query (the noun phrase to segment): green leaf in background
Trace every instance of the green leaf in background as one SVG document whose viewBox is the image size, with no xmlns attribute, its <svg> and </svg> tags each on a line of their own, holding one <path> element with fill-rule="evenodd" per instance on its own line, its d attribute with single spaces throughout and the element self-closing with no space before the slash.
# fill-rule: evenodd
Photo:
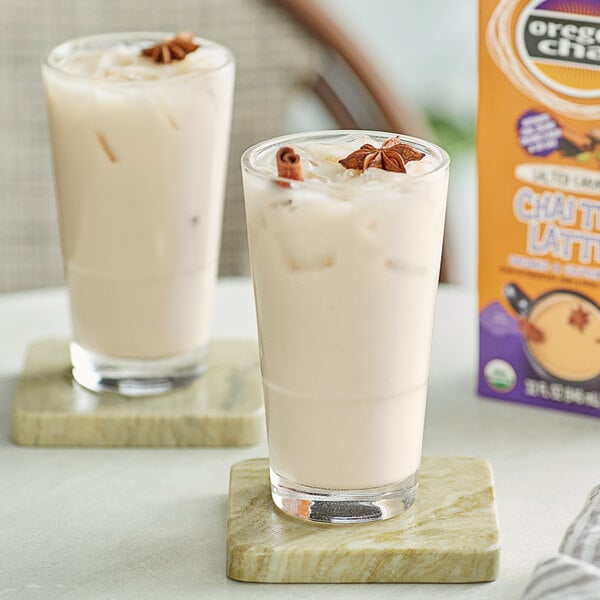
<svg viewBox="0 0 600 600">
<path fill-rule="evenodd" d="M 460 121 L 441 114 L 429 113 L 428 119 L 437 137 L 438 143 L 452 155 L 473 151 L 475 147 L 475 125 L 474 121 L 467 119 Z"/>
</svg>

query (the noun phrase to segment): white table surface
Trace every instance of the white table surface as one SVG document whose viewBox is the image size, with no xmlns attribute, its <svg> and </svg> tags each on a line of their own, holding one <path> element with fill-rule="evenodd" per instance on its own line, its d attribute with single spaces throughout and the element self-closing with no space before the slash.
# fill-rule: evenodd
<svg viewBox="0 0 600 600">
<path fill-rule="evenodd" d="M 495 583 L 460 585 L 410 585 L 404 584 L 300 585 L 246 584 L 228 580 L 225 575 L 225 532 L 229 465 L 243 459 L 267 455 L 266 444 L 245 449 L 42 449 L 17 447 L 10 442 L 10 405 L 27 343 L 37 338 L 69 333 L 65 290 L 47 290 L 0 295 L 0 599 L 148 599 L 187 598 L 226 599 L 317 598 L 338 599 L 420 598 L 519 599 L 536 561 L 555 552 L 566 527 L 579 510 L 590 488 L 600 481 L 600 419 L 476 397 L 476 299 L 473 291 L 445 286 L 439 292 L 424 447 L 426 454 L 475 455 L 488 459 L 494 468 L 501 531 L 502 555 L 500 577 Z M 256 336 L 251 282 L 231 279 L 219 283 L 213 333 L 221 337 Z"/>
</svg>

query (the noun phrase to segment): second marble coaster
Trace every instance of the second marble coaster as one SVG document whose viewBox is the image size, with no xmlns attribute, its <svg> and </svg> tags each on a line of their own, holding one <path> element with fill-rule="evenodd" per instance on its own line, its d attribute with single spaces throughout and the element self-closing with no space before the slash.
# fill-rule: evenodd
<svg viewBox="0 0 600 600">
<path fill-rule="evenodd" d="M 227 531 L 227 574 L 230 578 L 249 582 L 318 583 L 417 582 L 459 583 L 492 581 L 497 577 L 500 551 L 499 535 L 491 469 L 485 460 L 467 457 L 424 457 L 421 466 L 418 495 L 414 506 L 404 514 L 388 520 L 368 524 L 328 525 L 309 523 L 287 516 L 275 507 L 270 496 L 268 459 L 248 460 L 235 464 L 231 470 Z"/>
<path fill-rule="evenodd" d="M 258 443 L 263 438 L 264 420 L 257 342 L 250 340 L 214 340 L 209 344 L 207 372 L 191 385 L 160 396 L 128 398 L 114 394 L 96 394 L 88 391 L 73 382 L 70 375 L 68 340 L 47 339 L 33 343 L 28 351 L 23 372 L 18 383 L 12 409 L 12 438 L 18 444 L 29 446 L 125 447 L 223 446 L 244 446 Z"/>
</svg>

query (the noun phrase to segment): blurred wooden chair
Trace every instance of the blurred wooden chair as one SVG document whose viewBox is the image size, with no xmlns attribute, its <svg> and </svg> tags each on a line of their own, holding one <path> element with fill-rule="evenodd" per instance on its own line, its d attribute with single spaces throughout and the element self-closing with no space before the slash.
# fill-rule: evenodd
<svg viewBox="0 0 600 600">
<path fill-rule="evenodd" d="M 102 0 L 22 0 L 4 3 L 0 29 L 0 50 L 5 58 L 0 65 L 0 260 L 0 291 L 57 285 L 63 281 L 55 211 L 43 95 L 38 61 L 55 45 L 69 38 L 105 31 L 125 30 L 173 31 L 190 30 L 231 47 L 237 59 L 237 76 L 220 261 L 220 275 L 244 275 L 249 273 L 239 157 L 247 147 L 263 139 L 286 133 L 285 111 L 296 91 L 308 90 L 327 108 L 333 127 L 386 130 L 430 138 L 429 128 L 422 114 L 390 88 L 377 65 L 373 65 L 345 31 L 313 0 L 171 0 L 122 0 L 113 3 Z"/>
<path fill-rule="evenodd" d="M 424 138 L 431 137 L 431 129 L 423 113 L 414 105 L 394 91 L 387 81 L 381 68 L 372 62 L 347 32 L 314 0 L 272 0 L 320 44 L 320 60 L 311 79 L 306 83 L 323 103 L 341 129 L 368 129 L 408 134 Z"/>
</svg>

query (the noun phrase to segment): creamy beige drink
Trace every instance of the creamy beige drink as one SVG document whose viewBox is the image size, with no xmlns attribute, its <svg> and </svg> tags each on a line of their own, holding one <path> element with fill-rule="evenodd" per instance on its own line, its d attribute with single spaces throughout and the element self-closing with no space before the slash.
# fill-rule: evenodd
<svg viewBox="0 0 600 600">
<path fill-rule="evenodd" d="M 558 292 L 549 294 L 535 303 L 528 319 L 542 334 L 542 339 L 536 340 L 528 339 L 528 345 L 533 356 L 540 366 L 554 376 L 567 381 L 578 382 L 594 379 L 600 375 L 600 312 L 596 306 L 581 296 L 565 292 Z"/>
<path fill-rule="evenodd" d="M 233 58 L 227 49 L 206 40 L 186 38 L 180 49 L 171 44 L 168 56 L 144 56 L 141 51 L 162 41 L 166 34 L 110 34 L 76 40 L 54 49 L 43 68 L 53 155 L 62 248 L 70 297 L 75 344 L 74 359 L 89 352 L 99 356 L 104 364 L 110 364 L 112 357 L 128 361 L 154 361 L 159 372 L 168 360 L 168 371 L 182 358 L 181 370 L 189 375 L 200 371 L 203 353 L 208 340 L 212 293 L 217 267 L 234 76 Z M 169 376 L 152 370 L 150 362 L 132 377 Z M 75 377 L 90 388 L 89 376 L 82 382 L 75 363 Z M 93 368 L 94 357 L 87 356 L 85 369 Z"/>
<path fill-rule="evenodd" d="M 298 489 L 325 490 L 364 491 L 363 506 L 369 505 L 369 490 L 392 485 L 390 496 L 410 506 L 420 461 L 433 315 L 443 233 L 449 159 L 443 150 L 407 138 L 407 143 L 426 154 L 419 160 L 406 161 L 406 174 L 377 168 L 347 169 L 338 161 L 366 143 L 377 147 L 390 136 L 357 132 L 326 132 L 271 141 L 249 150 L 243 158 L 244 184 L 249 242 L 257 307 L 274 501 L 289 512 L 300 515 L 303 495 L 280 493 L 281 488 Z M 277 175 L 275 155 L 281 146 L 291 146 L 303 165 L 303 181 L 273 183 Z M 393 515 L 400 507 L 389 507 L 346 518 L 338 505 L 336 519 L 308 516 L 316 520 L 369 520 Z"/>
</svg>

